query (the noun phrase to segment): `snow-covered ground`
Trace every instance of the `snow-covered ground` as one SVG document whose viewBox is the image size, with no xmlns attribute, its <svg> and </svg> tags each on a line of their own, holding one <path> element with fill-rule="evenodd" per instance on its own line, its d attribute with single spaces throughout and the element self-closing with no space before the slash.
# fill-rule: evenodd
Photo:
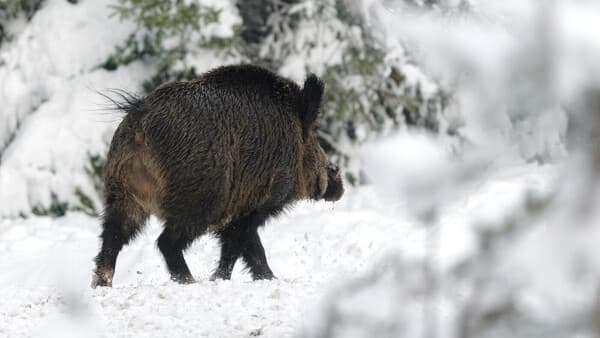
<svg viewBox="0 0 600 338">
<path fill-rule="evenodd" d="M 597 176 L 566 149 L 567 110 L 578 111 L 578 105 L 563 107 L 562 102 L 579 102 L 590 81 L 598 88 L 598 1 L 538 1 L 541 15 L 545 3 L 556 3 L 556 45 L 550 51 L 531 42 L 545 41 L 547 29 L 531 30 L 538 17 L 521 1 L 481 1 L 483 17 L 505 18 L 500 26 L 468 21 L 438 26 L 439 18 L 407 15 L 371 0 L 364 0 L 379 9 L 371 19 L 385 28 L 389 38 L 418 43 L 423 64 L 448 83 L 468 72 L 472 77 L 456 91 L 457 110 L 464 119 L 465 152 L 458 151 L 459 159 L 446 155 L 456 140 L 434 140 L 403 130 L 399 138 L 362 149 L 361 159 L 374 186 L 351 188 L 339 203 L 304 203 L 269 223 L 262 231 L 263 243 L 277 280 L 253 282 L 238 264 L 230 281 L 208 281 L 218 257 L 218 244 L 210 237 L 202 237 L 186 252 L 187 261 L 198 283 L 184 286 L 171 282 L 154 242 L 161 229 L 158 219 L 151 219 L 145 232 L 120 254 L 112 288 L 90 289 L 92 261 L 99 247 L 100 220 L 72 211 L 60 218 L 32 216 L 33 207 L 50 207 L 52 195 L 77 207 L 79 188 L 99 205 L 99 199 L 85 170 L 90 155 L 104 154 L 119 117 L 101 111 L 105 102 L 95 91 L 116 88 L 139 91 L 140 83 L 154 73 L 152 63 L 137 61 L 110 72 L 99 67 L 136 27 L 111 15 L 110 0 L 80 1 L 76 6 L 64 0 L 47 0 L 31 21 L 8 27 L 15 37 L 0 47 L 0 287 L 0 337 L 87 337 L 91 336 L 226 337 L 352 336 L 459 337 L 461 328 L 477 337 L 505 337 L 528 331 L 530 337 L 572 337 L 597 324 L 590 316 L 598 313 L 596 299 L 600 267 L 596 252 L 598 216 L 580 220 L 579 200 L 597 206 Z M 529 191 L 558 192 L 554 202 L 536 218 L 520 217 Z M 483 254 L 481 234 L 503 222 L 523 232 Z M 554 56 L 549 64 L 556 63 L 557 80 L 531 76 L 548 71 L 520 61 L 540 59 L 539 55 Z M 189 61 L 201 72 L 224 60 L 201 53 Z M 356 289 L 349 295 L 339 291 L 376 274 L 370 286 Z M 553 160 L 571 166 L 521 164 L 514 154 L 542 163 Z M 427 269 L 436 269 L 437 287 L 427 290 Z M 323 334 L 323 329 L 339 315 L 336 331 Z M 287 69 L 287 73 L 302 77 L 303 68 Z M 437 298 L 428 314 L 425 297 Z M 437 325 L 421 328 L 431 314 Z M 238 18 L 233 1 L 225 12 Z M 531 107 L 525 114 L 509 105 Z M 395 267 L 386 263 L 389 258 L 403 262 Z M 506 9 L 487 8 L 495 4 L 506 4 Z"/>
<path fill-rule="evenodd" d="M 84 214 L 71 213 L 61 218 L 33 217 L 26 219 L 0 219 L 0 337 L 36 336 L 41 337 L 139 336 L 174 337 L 246 337 L 250 336 L 285 337 L 302 335 L 313 323 L 330 292 L 348 281 L 370 271 L 380 260 L 391 255 L 398 255 L 409 260 L 420 260 L 427 249 L 426 232 L 419 222 L 411 218 L 406 201 L 392 202 L 372 186 L 350 190 L 339 203 L 302 203 L 286 214 L 269 222 L 261 233 L 270 264 L 278 279 L 273 281 L 252 281 L 238 262 L 231 281 L 208 281 L 218 257 L 217 241 L 209 237 L 200 238 L 187 252 L 186 258 L 198 283 L 184 286 L 169 281 L 166 269 L 154 242 L 161 229 L 159 221 L 153 218 L 144 233 L 134 243 L 123 250 L 118 260 L 113 288 L 89 288 L 93 260 L 98 248 L 99 221 Z M 520 203 L 526 191 L 544 191 L 552 185 L 557 169 L 551 166 L 526 165 L 509 168 L 482 175 L 471 189 L 445 205 L 441 211 L 437 231 L 439 235 L 438 263 L 441 267 L 454 265 L 474 250 L 473 226 L 488 219 L 497 219 Z"/>
</svg>

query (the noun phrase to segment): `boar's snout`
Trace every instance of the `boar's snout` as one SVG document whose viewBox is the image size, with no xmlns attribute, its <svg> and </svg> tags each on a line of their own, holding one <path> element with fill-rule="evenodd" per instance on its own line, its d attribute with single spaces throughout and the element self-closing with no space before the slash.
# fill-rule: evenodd
<svg viewBox="0 0 600 338">
<path fill-rule="evenodd" d="M 329 164 L 327 168 L 327 186 L 325 192 L 322 197 L 325 201 L 335 201 L 339 200 L 342 196 L 344 192 L 343 183 L 340 173 L 339 168 L 333 164 Z"/>
</svg>

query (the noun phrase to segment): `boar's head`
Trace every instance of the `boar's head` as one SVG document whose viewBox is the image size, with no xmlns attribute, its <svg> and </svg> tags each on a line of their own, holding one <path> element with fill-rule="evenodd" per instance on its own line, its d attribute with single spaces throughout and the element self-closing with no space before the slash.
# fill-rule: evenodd
<svg viewBox="0 0 600 338">
<path fill-rule="evenodd" d="M 303 190 L 307 197 L 318 200 L 336 201 L 340 199 L 344 192 L 343 184 L 339 170 L 335 165 L 329 162 L 323 149 L 319 143 L 317 136 L 317 121 L 323 94 L 324 87 L 322 81 L 316 76 L 312 74 L 307 77 L 299 97 L 299 115 L 302 128 L 302 138 L 301 153 L 302 159 L 301 174 L 301 181 L 304 185 Z"/>
</svg>

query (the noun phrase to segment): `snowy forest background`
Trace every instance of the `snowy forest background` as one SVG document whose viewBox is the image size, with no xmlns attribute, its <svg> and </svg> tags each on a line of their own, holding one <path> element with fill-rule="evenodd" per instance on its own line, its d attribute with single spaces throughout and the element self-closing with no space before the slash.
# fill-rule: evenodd
<svg viewBox="0 0 600 338">
<path fill-rule="evenodd" d="M 594 337 L 600 335 L 600 260 L 595 248 L 600 240 L 600 61 L 600 3 L 591 0 L 133 0 L 0 0 L 0 287 L 0 336 L 113 335 L 357 337 Z M 89 290 L 91 261 L 98 244 L 102 165 L 112 133 L 121 119 L 101 94 L 118 88 L 144 94 L 166 81 L 191 79 L 216 66 L 241 62 L 259 64 L 299 82 L 311 71 L 322 77 L 327 87 L 319 137 L 328 154 L 343 168 L 349 192 L 336 206 L 305 203 L 267 225 L 262 235 L 278 281 L 250 282 L 239 267 L 232 281 L 207 282 L 218 249 L 210 238 L 199 240 L 188 252 L 201 285 L 181 286 L 170 283 L 153 246 L 158 220 L 152 219 L 148 235 L 124 251 L 122 270 L 117 269 L 113 290 Z"/>
</svg>

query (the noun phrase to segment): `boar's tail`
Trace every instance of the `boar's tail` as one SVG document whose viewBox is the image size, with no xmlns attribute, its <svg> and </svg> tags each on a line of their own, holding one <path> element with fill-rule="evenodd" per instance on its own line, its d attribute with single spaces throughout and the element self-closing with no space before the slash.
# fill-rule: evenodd
<svg viewBox="0 0 600 338">
<path fill-rule="evenodd" d="M 113 89 L 108 91 L 113 95 L 102 93 L 98 93 L 110 101 L 111 104 L 110 107 L 112 110 L 125 112 L 129 116 L 136 118 L 140 117 L 148 112 L 148 108 L 145 99 L 123 90 Z"/>
<path fill-rule="evenodd" d="M 321 79 L 320 79 L 314 74 L 309 74 L 304 83 L 303 89 L 301 90 L 299 102 L 299 111 L 303 127 L 307 130 L 314 123 L 317 118 L 322 99 L 324 89 L 324 85 Z"/>
</svg>

